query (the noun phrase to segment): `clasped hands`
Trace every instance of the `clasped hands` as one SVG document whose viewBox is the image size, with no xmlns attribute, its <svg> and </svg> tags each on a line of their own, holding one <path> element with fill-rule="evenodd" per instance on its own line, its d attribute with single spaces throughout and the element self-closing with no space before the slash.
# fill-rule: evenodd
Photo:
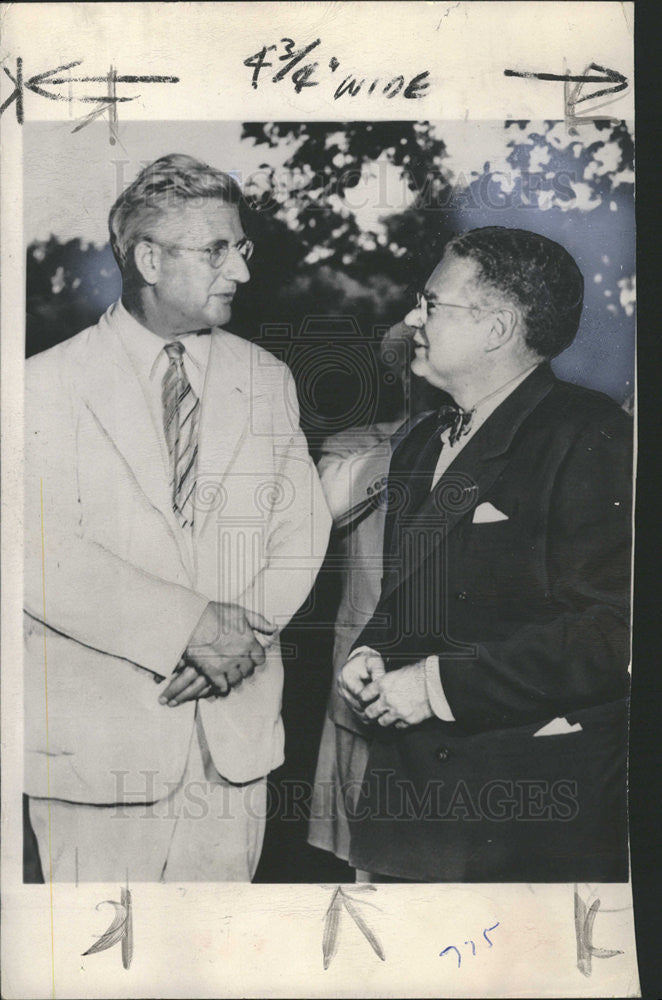
<svg viewBox="0 0 662 1000">
<path fill-rule="evenodd" d="M 159 703 L 174 707 L 187 701 L 226 695 L 265 661 L 264 647 L 274 636 L 275 630 L 262 615 L 235 605 L 210 601 L 192 634 L 187 647 L 175 670 L 175 675 L 159 696 Z M 256 638 L 256 633 L 262 637 L 262 643 Z"/>
<path fill-rule="evenodd" d="M 360 719 L 367 724 L 375 722 L 384 727 L 392 725 L 400 730 L 419 723 L 434 715 L 428 696 L 423 661 L 387 672 L 381 655 L 373 650 L 355 650 L 339 674 L 337 682 L 339 693 Z"/>
</svg>

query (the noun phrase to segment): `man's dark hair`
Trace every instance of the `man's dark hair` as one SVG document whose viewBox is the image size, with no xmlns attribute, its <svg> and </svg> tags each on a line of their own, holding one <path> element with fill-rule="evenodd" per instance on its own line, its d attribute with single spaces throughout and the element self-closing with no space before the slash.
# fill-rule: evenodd
<svg viewBox="0 0 662 1000">
<path fill-rule="evenodd" d="M 524 343 L 541 357 L 550 359 L 559 354 L 571 344 L 577 332 L 583 304 L 584 279 L 571 254 L 558 243 L 530 231 L 500 227 L 486 227 L 468 231 L 451 239 L 444 252 L 452 252 L 456 257 L 472 259 L 478 266 L 481 279 L 499 292 L 509 297 L 522 309 L 526 328 Z"/>
</svg>

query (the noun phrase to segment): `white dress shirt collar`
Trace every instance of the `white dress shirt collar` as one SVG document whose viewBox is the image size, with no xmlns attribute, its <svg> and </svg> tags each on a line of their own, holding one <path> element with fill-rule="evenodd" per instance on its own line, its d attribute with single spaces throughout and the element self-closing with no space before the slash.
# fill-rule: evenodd
<svg viewBox="0 0 662 1000">
<path fill-rule="evenodd" d="M 473 415 L 467 431 L 458 438 L 451 445 L 449 438 L 451 433 L 450 428 L 444 431 L 441 436 L 444 444 L 432 480 L 431 489 L 435 488 L 441 477 L 462 449 L 482 425 L 498 407 L 538 366 L 540 362 L 536 362 L 501 387 L 478 402 L 473 409 Z"/>
<path fill-rule="evenodd" d="M 518 386 L 538 367 L 539 362 L 535 362 L 518 375 L 511 379 L 498 389 L 479 400 L 473 408 L 473 415 L 471 423 L 471 434 L 475 431 Z"/>
<path fill-rule="evenodd" d="M 166 341 L 141 324 L 126 308 L 121 301 L 116 304 L 115 313 L 119 335 L 140 380 L 148 383 L 162 377 L 168 363 L 164 348 L 167 342 L 179 341 L 185 346 L 184 366 L 194 391 L 200 398 L 209 356 L 211 337 L 209 332 L 185 334 L 172 337 L 172 341 Z"/>
</svg>

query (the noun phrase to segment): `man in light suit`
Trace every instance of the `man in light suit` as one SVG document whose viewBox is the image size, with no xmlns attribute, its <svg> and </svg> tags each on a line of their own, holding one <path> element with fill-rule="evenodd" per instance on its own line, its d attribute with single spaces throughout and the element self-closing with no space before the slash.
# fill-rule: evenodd
<svg viewBox="0 0 662 1000">
<path fill-rule="evenodd" d="M 583 307 L 583 278 L 572 257 L 558 243 L 526 231 L 490 226 L 452 239 L 407 322 L 417 327 L 412 370 L 451 395 L 457 405 L 441 409 L 416 425 L 394 452 L 390 465 L 381 595 L 372 619 L 364 628 L 340 675 L 340 691 L 373 736 L 362 794 L 352 821 L 350 862 L 383 880 L 448 881 L 627 881 L 626 775 L 632 480 L 632 420 L 614 401 L 599 393 L 555 379 L 548 362 L 573 342 Z"/>
<path fill-rule="evenodd" d="M 284 759 L 280 710 L 283 670 L 277 634 L 308 595 L 325 551 L 330 519 L 298 420 L 296 394 L 289 369 L 265 351 L 223 330 L 238 284 L 248 281 L 252 245 L 243 232 L 238 209 L 239 189 L 229 176 L 184 155 L 169 155 L 146 167 L 113 206 L 110 216 L 111 243 L 123 276 L 123 296 L 93 327 L 28 361 L 26 375 L 25 782 L 45 880 L 251 880 L 260 856 L 266 813 L 266 775 Z"/>
</svg>

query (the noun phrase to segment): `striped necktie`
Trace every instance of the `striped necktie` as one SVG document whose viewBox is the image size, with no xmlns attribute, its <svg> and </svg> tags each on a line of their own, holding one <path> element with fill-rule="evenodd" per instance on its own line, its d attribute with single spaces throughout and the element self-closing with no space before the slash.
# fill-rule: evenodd
<svg viewBox="0 0 662 1000">
<path fill-rule="evenodd" d="M 162 394 L 164 429 L 170 461 L 172 507 L 182 527 L 192 527 L 194 519 L 194 506 L 193 499 L 196 481 L 197 435 L 199 412 L 199 401 L 192 389 L 185 372 L 182 359 L 186 349 L 180 341 L 166 344 L 164 349 L 170 361 L 162 381 Z"/>
</svg>

